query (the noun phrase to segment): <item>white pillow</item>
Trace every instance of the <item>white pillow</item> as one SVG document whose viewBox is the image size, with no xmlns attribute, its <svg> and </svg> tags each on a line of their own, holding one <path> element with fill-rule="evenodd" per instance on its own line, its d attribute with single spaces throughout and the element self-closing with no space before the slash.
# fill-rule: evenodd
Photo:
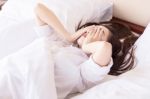
<svg viewBox="0 0 150 99">
<path fill-rule="evenodd" d="M 149 66 L 150 62 L 150 51 L 149 53 L 150 47 L 150 43 L 149 45 L 150 41 L 150 23 L 149 23 L 146 28 L 144 32 L 138 39 L 135 44 L 137 46 L 135 54 L 136 54 L 136 57 L 138 62 L 138 66 Z"/>
<path fill-rule="evenodd" d="M 81 20 L 83 22 L 80 24 L 85 24 L 87 22 L 94 22 L 107 21 L 111 19 L 112 17 L 112 0 L 79 0 L 81 1 L 73 0 L 62 0 L 58 2 L 57 0 L 42 0 L 41 3 L 45 4 L 48 8 L 52 9 L 66 28 L 67 29 L 72 33 L 76 32 L 75 31 L 75 29 L 78 25 Z"/>
<path fill-rule="evenodd" d="M 150 41 L 150 23 L 149 23 L 146 28 L 144 32 L 138 39 L 135 44 L 137 47 L 135 53 L 135 55 L 137 59 L 136 62 L 137 60 L 137 68 L 144 69 L 147 67 L 150 68 L 150 51 L 149 53 L 150 47 L 150 43 L 149 45 Z"/>
<path fill-rule="evenodd" d="M 82 24 L 86 23 L 84 22 L 95 21 L 107 21 L 111 19 L 112 17 L 112 0 L 79 0 L 81 1 L 73 0 L 42 0 L 40 1 L 46 4 L 46 5 L 54 11 L 61 21 L 65 26 L 71 33 L 75 31 L 75 28 L 82 19 Z M 37 0 L 8 0 L 6 4 L 5 4 L 1 13 L 3 13 L 3 15 L 11 17 L 20 22 L 20 21 L 28 19 L 34 18 L 34 13 L 33 11 L 36 4 Z"/>
<path fill-rule="evenodd" d="M 0 13 L 4 16 L 6 16 L 15 20 L 19 22 L 24 21 L 26 19 L 34 18 L 33 17 L 34 15 L 33 11 L 36 4 L 37 0 L 8 0 L 4 5 L 2 8 L 2 11 Z"/>
</svg>

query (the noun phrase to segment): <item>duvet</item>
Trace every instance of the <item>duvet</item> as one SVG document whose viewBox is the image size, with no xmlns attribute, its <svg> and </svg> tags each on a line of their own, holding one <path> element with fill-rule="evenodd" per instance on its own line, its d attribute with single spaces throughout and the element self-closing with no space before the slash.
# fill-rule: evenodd
<svg viewBox="0 0 150 99">
<path fill-rule="evenodd" d="M 23 48 L 17 52 L 6 57 L 1 60 L 0 61 L 0 99 L 57 99 L 57 97 L 54 79 L 54 67 L 53 60 L 50 54 L 45 48 L 46 48 L 45 45 L 44 38 L 39 38 L 29 45 L 24 48 Z"/>
</svg>

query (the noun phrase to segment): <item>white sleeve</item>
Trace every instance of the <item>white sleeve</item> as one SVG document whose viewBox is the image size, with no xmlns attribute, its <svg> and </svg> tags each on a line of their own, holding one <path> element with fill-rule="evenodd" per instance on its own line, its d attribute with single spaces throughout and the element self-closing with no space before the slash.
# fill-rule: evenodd
<svg viewBox="0 0 150 99">
<path fill-rule="evenodd" d="M 46 25 L 42 25 L 44 26 L 38 26 L 34 27 L 35 30 L 39 38 L 40 37 L 45 37 L 50 36 L 50 35 L 53 31 L 53 30 L 50 26 Z"/>
<path fill-rule="evenodd" d="M 80 65 L 80 74 L 81 78 L 80 83 L 79 85 L 81 85 L 77 87 L 80 87 L 77 89 L 81 92 L 83 92 L 83 91 L 92 87 L 96 85 L 101 82 L 104 77 L 109 73 L 111 66 L 112 68 L 113 62 L 112 57 L 110 63 L 108 64 L 109 65 L 104 67 L 100 66 L 93 61 L 92 57 L 89 58 L 89 59 Z"/>
</svg>

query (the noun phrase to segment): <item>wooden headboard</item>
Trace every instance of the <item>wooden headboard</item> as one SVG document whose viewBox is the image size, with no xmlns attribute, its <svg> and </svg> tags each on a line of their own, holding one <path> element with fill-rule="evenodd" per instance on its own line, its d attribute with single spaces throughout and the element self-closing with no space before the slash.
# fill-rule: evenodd
<svg viewBox="0 0 150 99">
<path fill-rule="evenodd" d="M 132 31 L 138 34 L 142 34 L 145 28 L 144 26 L 138 25 L 137 24 L 126 21 L 125 20 L 114 17 L 113 16 L 112 21 L 113 21 L 121 23 L 126 24 L 130 27 Z"/>
</svg>

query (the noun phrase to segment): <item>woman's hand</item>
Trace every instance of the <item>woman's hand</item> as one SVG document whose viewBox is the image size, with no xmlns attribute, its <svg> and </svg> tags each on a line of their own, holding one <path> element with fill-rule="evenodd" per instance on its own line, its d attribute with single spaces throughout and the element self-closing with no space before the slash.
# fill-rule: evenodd
<svg viewBox="0 0 150 99">
<path fill-rule="evenodd" d="M 83 35 L 87 33 L 87 30 L 83 29 L 85 30 L 78 30 L 75 34 L 74 32 L 71 36 L 71 38 L 70 42 L 74 42 Z"/>
<path fill-rule="evenodd" d="M 101 39 L 101 32 L 102 32 L 100 27 L 96 27 L 98 28 L 92 28 L 88 30 L 87 31 L 87 35 L 83 43 L 83 45 L 97 41 L 100 41 Z"/>
<path fill-rule="evenodd" d="M 94 27 L 95 26 L 90 26 L 87 28 L 88 27 L 84 28 L 83 28 L 79 30 L 75 33 L 74 32 L 71 36 L 71 40 L 69 41 L 73 42 L 77 41 L 76 40 L 82 36 L 87 34 L 88 31 Z"/>
<path fill-rule="evenodd" d="M 87 31 L 87 35 L 83 41 L 82 46 L 81 47 L 84 52 L 88 53 L 88 54 L 96 52 L 95 51 L 95 49 L 99 48 L 102 44 L 103 42 L 107 42 L 108 43 L 107 41 L 103 41 L 102 39 L 103 35 L 103 29 L 102 31 L 101 27 L 95 27 Z"/>
</svg>

